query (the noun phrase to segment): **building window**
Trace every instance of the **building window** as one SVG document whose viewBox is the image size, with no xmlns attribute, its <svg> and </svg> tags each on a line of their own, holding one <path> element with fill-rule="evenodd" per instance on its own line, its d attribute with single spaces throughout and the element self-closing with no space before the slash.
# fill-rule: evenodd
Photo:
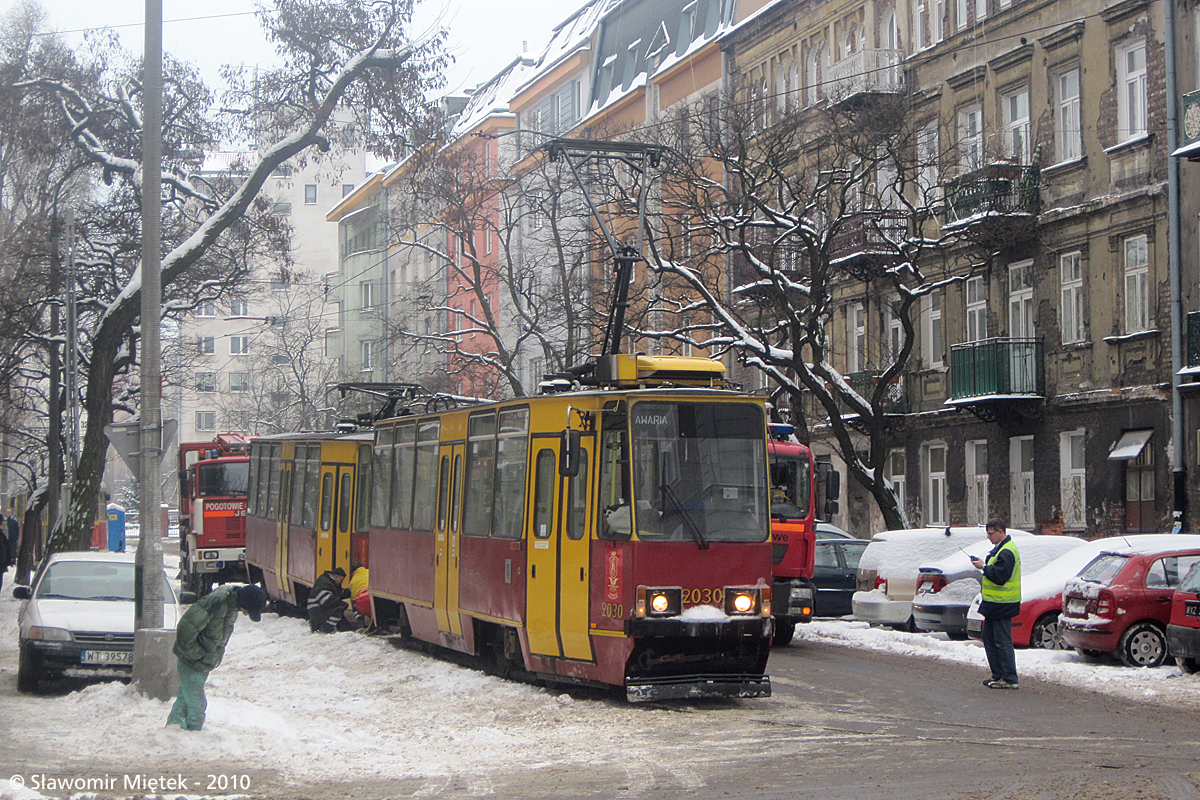
<svg viewBox="0 0 1200 800">
<path fill-rule="evenodd" d="M 342 197 L 347 197 L 353 192 L 355 187 L 354 184 L 342 184 Z"/>
<path fill-rule="evenodd" d="M 197 431 L 216 431 L 216 416 L 215 411 L 195 411 L 195 427 Z"/>
<path fill-rule="evenodd" d="M 1034 439 L 1031 435 L 1010 438 L 1010 485 L 1011 489 L 1010 506 L 1011 523 L 1015 528 L 1031 529 L 1034 523 Z"/>
<path fill-rule="evenodd" d="M 941 369 L 944 364 L 944 346 L 942 312 L 942 296 L 940 292 L 934 292 L 923 298 L 924 310 L 924 316 L 923 342 L 926 365 L 931 369 Z"/>
<path fill-rule="evenodd" d="M 919 131 L 917 144 L 918 166 L 917 184 L 922 193 L 922 197 L 918 198 L 918 205 L 930 204 L 937 199 L 940 183 L 940 159 L 937 121 L 927 125 Z"/>
<path fill-rule="evenodd" d="M 886 478 L 902 510 L 905 508 L 907 495 L 906 490 L 906 451 L 900 448 L 889 450 L 886 465 Z"/>
<path fill-rule="evenodd" d="M 209 372 L 201 372 L 196 374 L 196 390 L 199 392 L 216 392 L 216 374 Z"/>
<path fill-rule="evenodd" d="M 963 30 L 970 24 L 969 11 L 969 0 L 956 0 L 956 29 Z"/>
<path fill-rule="evenodd" d="M 1079 159 L 1082 155 L 1082 128 L 1081 119 L 1080 72 L 1077 68 L 1065 71 L 1056 76 L 1055 81 L 1057 107 L 1056 112 L 1056 152 L 1058 163 Z"/>
<path fill-rule="evenodd" d="M 1060 306 L 1062 343 L 1084 342 L 1082 256 L 1078 250 L 1060 255 L 1059 259 L 1060 271 L 1061 295 Z"/>
<path fill-rule="evenodd" d="M 197 336 L 198 353 L 205 355 L 211 355 L 215 354 L 215 337 L 211 336 Z"/>
<path fill-rule="evenodd" d="M 231 317 L 244 317 L 249 315 L 248 299 L 240 298 L 232 298 L 230 302 L 231 306 Z"/>
<path fill-rule="evenodd" d="M 915 46 L 918 51 L 924 49 L 929 46 L 929 40 L 928 33 L 929 29 L 928 10 L 927 0 L 916 0 L 914 14 L 914 42 Z"/>
<path fill-rule="evenodd" d="M 946 448 L 944 444 L 925 445 L 924 462 L 926 479 L 925 484 L 925 525 L 932 526 L 947 525 L 946 478 Z"/>
<path fill-rule="evenodd" d="M 988 444 L 986 440 L 975 440 L 966 442 L 967 520 L 967 525 L 984 525 L 990 518 L 988 504 Z"/>
<path fill-rule="evenodd" d="M 932 40 L 934 44 L 944 41 L 944 24 L 946 0 L 933 0 L 932 5 L 933 14 L 931 19 L 932 33 Z"/>
<path fill-rule="evenodd" d="M 249 343 L 250 337 L 247 335 L 235 335 L 230 337 L 230 355 L 247 355 L 249 351 Z"/>
<path fill-rule="evenodd" d="M 864 370 L 866 361 L 866 317 L 864 305 L 860 303 L 852 305 L 848 310 L 847 319 L 848 358 L 847 373 L 855 373 Z"/>
<path fill-rule="evenodd" d="M 1018 164 L 1025 164 L 1031 161 L 1030 140 L 1030 112 L 1028 87 L 1002 97 L 1002 109 L 1004 125 L 1004 145 L 1005 155 Z"/>
<path fill-rule="evenodd" d="M 887 342 L 890 359 L 894 361 L 899 357 L 904 343 L 904 335 L 903 326 L 900 314 L 900 299 L 898 295 L 894 295 L 888 298 L 886 306 Z"/>
<path fill-rule="evenodd" d="M 249 373 L 229 373 L 229 388 L 231 392 L 245 392 L 249 391 Z"/>
<path fill-rule="evenodd" d="M 1085 430 L 1079 429 L 1060 433 L 1060 463 L 1061 485 L 1060 498 L 1064 528 L 1081 530 L 1086 528 L 1086 475 L 1085 452 Z"/>
<path fill-rule="evenodd" d="M 978 276 L 969 279 L 966 283 L 966 324 L 965 328 L 966 342 L 975 342 L 982 341 L 987 338 L 987 310 L 986 287 L 983 276 Z"/>
<path fill-rule="evenodd" d="M 304 188 L 304 203 L 307 205 L 312 205 L 317 203 L 317 185 L 313 184 L 307 184 Z"/>
<path fill-rule="evenodd" d="M 1147 132 L 1147 88 L 1146 47 L 1145 40 L 1139 39 L 1118 47 L 1116 51 L 1118 102 L 1118 142 L 1123 142 L 1144 136 Z"/>
<path fill-rule="evenodd" d="M 375 350 L 373 341 L 361 341 L 362 363 L 362 371 L 372 371 L 375 367 Z"/>
<path fill-rule="evenodd" d="M 290 215 L 292 211 L 292 204 L 288 202 L 279 202 L 272 205 L 272 213 L 279 215 Z"/>
<path fill-rule="evenodd" d="M 197 316 L 207 318 L 216 317 L 216 303 L 212 300 L 205 300 L 200 302 L 197 312 Z"/>
<path fill-rule="evenodd" d="M 340 332 L 340 328 L 326 329 L 324 339 L 324 347 L 323 356 L 330 358 L 335 357 L 338 353 L 337 340 L 337 336 Z"/>
<path fill-rule="evenodd" d="M 1124 272 L 1125 278 L 1124 307 L 1125 333 L 1141 332 L 1149 329 L 1149 311 L 1148 282 L 1149 274 L 1148 237 L 1144 234 L 1129 237 L 1124 240 Z"/>
<path fill-rule="evenodd" d="M 988 12 L 988 0 L 976 0 L 975 7 L 975 23 L 977 24 L 986 19 Z"/>
<path fill-rule="evenodd" d="M 362 281 L 360 284 L 360 297 L 361 301 L 360 306 L 363 310 L 374 308 L 376 304 L 376 298 L 375 283 L 372 281 Z"/>
<path fill-rule="evenodd" d="M 982 110 L 979 105 L 974 105 L 959 111 L 959 140 L 960 162 L 961 169 L 965 172 L 970 172 L 978 169 L 982 164 L 983 153 Z"/>
</svg>

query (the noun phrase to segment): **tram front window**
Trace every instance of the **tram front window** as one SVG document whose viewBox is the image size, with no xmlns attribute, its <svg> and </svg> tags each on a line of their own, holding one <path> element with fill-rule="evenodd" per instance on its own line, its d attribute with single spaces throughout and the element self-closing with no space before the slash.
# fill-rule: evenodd
<svg viewBox="0 0 1200 800">
<path fill-rule="evenodd" d="M 630 414 L 636 528 L 639 539 L 657 541 L 695 541 L 703 546 L 713 541 L 764 541 L 768 534 L 769 507 L 765 469 L 764 421 L 762 408 L 752 403 L 675 403 L 648 401 L 635 404 Z"/>
<path fill-rule="evenodd" d="M 249 461 L 242 461 L 199 465 L 198 497 L 225 497 L 245 495 L 247 493 L 249 478 Z"/>
</svg>

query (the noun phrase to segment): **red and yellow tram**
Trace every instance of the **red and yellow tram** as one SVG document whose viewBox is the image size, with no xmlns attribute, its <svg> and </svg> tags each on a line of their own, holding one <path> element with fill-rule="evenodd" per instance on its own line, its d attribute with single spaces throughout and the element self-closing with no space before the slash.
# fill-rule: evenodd
<svg viewBox="0 0 1200 800">
<path fill-rule="evenodd" d="M 333 501 L 329 545 L 338 548 L 346 531 L 345 549 L 323 556 L 321 530 L 308 530 L 304 503 L 292 498 L 291 523 L 259 524 L 260 501 L 250 511 L 248 559 L 261 568 L 271 596 L 298 603 L 295 586 L 335 564 L 370 566 L 369 590 L 377 620 L 417 639 L 491 660 L 501 669 L 523 669 L 552 681 L 623 687 L 630 700 L 716 695 L 768 696 L 771 688 L 765 669 L 771 637 L 771 557 L 765 410 L 761 400 L 721 389 L 723 366 L 710 360 L 619 355 L 600 359 L 598 387 L 376 421 L 368 468 L 361 437 L 323 440 L 319 446 L 344 445 L 350 501 L 344 520 L 332 496 L 321 490 L 318 509 Z M 264 517 L 282 516 L 300 468 L 287 466 L 289 442 L 310 452 L 314 441 L 272 436 L 254 442 L 256 487 L 266 480 Z"/>
</svg>

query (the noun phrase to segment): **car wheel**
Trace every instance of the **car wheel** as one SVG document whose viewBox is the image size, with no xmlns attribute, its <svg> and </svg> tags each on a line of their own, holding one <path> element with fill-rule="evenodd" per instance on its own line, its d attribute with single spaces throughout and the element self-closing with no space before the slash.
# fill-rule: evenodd
<svg viewBox="0 0 1200 800">
<path fill-rule="evenodd" d="M 1030 646 L 1050 650 L 1067 650 L 1072 649 L 1062 638 L 1058 623 L 1059 619 L 1059 612 L 1050 612 L 1045 614 L 1036 621 L 1031 633 Z"/>
<path fill-rule="evenodd" d="M 1128 666 L 1145 667 L 1156 667 L 1161 665 L 1166 657 L 1167 653 L 1164 633 L 1155 624 L 1145 622 L 1132 625 L 1121 637 L 1117 653 L 1121 661 Z"/>
<path fill-rule="evenodd" d="M 29 646 L 22 644 L 19 648 L 19 656 L 17 686 L 19 692 L 27 693 L 36 692 L 38 688 L 41 675 L 41 668 L 36 655 Z"/>
<path fill-rule="evenodd" d="M 1200 662 L 1198 659 L 1190 657 L 1177 657 L 1177 663 L 1182 673 L 1189 674 L 1193 674 L 1200 670 Z"/>
<path fill-rule="evenodd" d="M 796 623 L 791 621 L 782 621 L 777 618 L 775 621 L 775 631 L 772 643 L 773 647 L 779 647 L 788 645 L 793 640 Z"/>
<path fill-rule="evenodd" d="M 968 633 L 965 631 L 947 631 L 947 637 L 952 641 L 966 641 L 968 638 Z"/>
</svg>

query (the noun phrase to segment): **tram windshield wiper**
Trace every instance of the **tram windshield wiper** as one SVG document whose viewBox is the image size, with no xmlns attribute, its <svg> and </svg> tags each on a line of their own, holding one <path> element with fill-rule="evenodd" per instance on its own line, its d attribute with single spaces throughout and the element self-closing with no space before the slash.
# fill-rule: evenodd
<svg viewBox="0 0 1200 800">
<path fill-rule="evenodd" d="M 709 543 L 689 512 L 683 505 L 669 484 L 663 483 L 660 487 L 660 492 L 668 501 L 681 518 L 685 526 L 689 530 L 701 549 L 708 549 Z"/>
</svg>

